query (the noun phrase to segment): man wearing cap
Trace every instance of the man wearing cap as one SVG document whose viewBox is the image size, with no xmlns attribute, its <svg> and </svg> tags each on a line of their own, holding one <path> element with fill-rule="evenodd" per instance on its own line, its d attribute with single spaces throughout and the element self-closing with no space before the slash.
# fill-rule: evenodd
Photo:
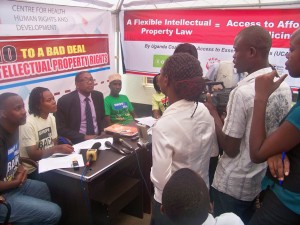
<svg viewBox="0 0 300 225">
<path fill-rule="evenodd" d="M 74 144 L 87 140 L 92 139 L 99 135 L 103 129 L 104 115 L 104 98 L 102 93 L 94 90 L 94 80 L 92 76 L 89 72 L 85 71 L 81 71 L 76 75 L 75 80 L 76 90 L 63 96 L 58 100 L 57 105 L 56 119 L 58 135 L 65 137 L 71 140 Z"/>
<path fill-rule="evenodd" d="M 106 125 L 108 126 L 112 124 L 118 123 L 119 124 L 127 124 L 134 120 L 135 116 L 134 110 L 132 105 L 131 103 L 126 95 L 119 94 L 121 90 L 122 86 L 121 75 L 119 74 L 113 74 L 109 76 L 109 81 L 110 95 L 105 98 L 105 117 Z"/>
</svg>

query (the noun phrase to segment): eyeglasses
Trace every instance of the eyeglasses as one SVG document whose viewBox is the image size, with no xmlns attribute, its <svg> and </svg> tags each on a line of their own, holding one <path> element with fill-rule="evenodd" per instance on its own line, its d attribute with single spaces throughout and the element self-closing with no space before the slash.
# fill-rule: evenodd
<svg viewBox="0 0 300 225">
<path fill-rule="evenodd" d="M 92 82 L 93 84 L 94 80 L 93 78 L 84 78 L 82 79 L 78 82 L 82 82 L 87 83 Z"/>
</svg>

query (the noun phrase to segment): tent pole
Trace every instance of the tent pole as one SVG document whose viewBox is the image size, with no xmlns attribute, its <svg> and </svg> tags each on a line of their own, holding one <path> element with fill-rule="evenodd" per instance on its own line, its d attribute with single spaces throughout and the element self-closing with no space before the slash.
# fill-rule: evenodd
<svg viewBox="0 0 300 225">
<path fill-rule="evenodd" d="M 295 1 L 287 2 L 283 1 L 279 2 L 267 3 L 261 3 L 261 0 L 258 1 L 260 2 L 253 4 L 243 4 L 223 5 L 216 5 L 198 6 L 194 6 L 184 7 L 181 5 L 176 6 L 171 8 L 166 8 L 169 10 L 174 10 L 183 9 L 181 10 L 188 9 L 224 9 L 241 8 L 245 9 L 254 8 L 268 7 L 285 6 L 299 5 L 300 3 L 299 1 Z M 125 10 L 142 10 L 140 9 L 134 8 L 136 9 L 130 9 L 130 7 L 139 6 L 141 6 L 154 5 L 155 9 L 153 8 L 144 10 L 160 10 L 167 9 L 164 7 L 158 8 L 159 4 L 158 3 L 154 4 L 151 3 L 148 1 L 137 1 L 129 3 L 125 4 L 127 6 L 123 6 L 124 11 Z M 176 0 L 172 2 L 177 4 Z M 183 1 L 178 1 L 181 2 Z"/>
<path fill-rule="evenodd" d="M 119 14 L 121 10 L 121 8 L 123 4 L 124 0 L 119 0 L 115 11 L 112 13 L 116 15 L 116 27 L 115 25 L 116 29 L 115 31 L 116 33 L 116 52 L 117 50 L 116 57 L 117 62 L 116 69 L 117 67 L 117 72 L 120 73 L 119 63 L 120 57 L 120 53 L 119 55 L 120 49 L 120 29 Z"/>
</svg>

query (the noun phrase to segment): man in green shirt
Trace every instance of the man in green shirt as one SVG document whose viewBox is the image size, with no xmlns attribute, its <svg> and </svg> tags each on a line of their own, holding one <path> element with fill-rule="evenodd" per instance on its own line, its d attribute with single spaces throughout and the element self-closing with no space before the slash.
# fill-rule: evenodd
<svg viewBox="0 0 300 225">
<path fill-rule="evenodd" d="M 127 124 L 134 120 L 135 116 L 136 118 L 133 107 L 131 103 L 126 95 L 119 94 L 121 90 L 122 86 L 121 75 L 119 74 L 113 74 L 109 76 L 109 81 L 110 95 L 105 98 L 105 117 L 106 125 L 109 126 L 116 123 L 121 124 Z"/>
</svg>

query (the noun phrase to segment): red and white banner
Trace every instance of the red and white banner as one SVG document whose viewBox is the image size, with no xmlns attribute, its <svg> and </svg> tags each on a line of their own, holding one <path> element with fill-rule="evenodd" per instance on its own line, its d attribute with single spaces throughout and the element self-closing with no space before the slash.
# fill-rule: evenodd
<svg viewBox="0 0 300 225">
<path fill-rule="evenodd" d="M 68 73 L 80 70 L 88 70 L 94 68 L 103 68 L 109 66 L 109 58 L 108 35 L 79 35 L 59 36 L 54 36 L 15 37 L 3 38 L 0 42 L 0 47 L 2 54 L 0 54 L 0 84 L 14 81 L 18 81 L 47 76 L 55 76 L 55 73 Z"/>
<path fill-rule="evenodd" d="M 107 80 L 107 76 L 114 71 L 113 55 L 114 49 L 114 33 L 112 32 L 111 13 L 109 12 L 86 8 L 68 7 L 62 6 L 9 1 L 2 1 L 0 11 L 0 93 L 8 91 L 18 93 L 26 102 L 31 89 L 37 86 L 47 87 L 58 98 L 66 93 L 75 89 L 75 83 L 74 76 L 80 71 L 87 70 L 92 73 L 96 84 L 95 89 L 108 93 L 109 91 Z"/>
<path fill-rule="evenodd" d="M 231 60 L 234 52 L 233 47 L 234 39 L 238 32 L 246 27 L 253 25 L 258 25 L 263 27 L 269 31 L 273 41 L 272 48 L 270 54 L 270 63 L 274 64 L 280 73 L 286 73 L 284 62 L 286 61 L 285 55 L 289 50 L 289 42 L 291 34 L 300 26 L 300 9 L 275 9 L 253 10 L 249 9 L 241 10 L 169 10 L 125 11 L 121 18 L 122 46 L 124 57 L 124 61 L 127 73 L 147 75 L 152 75 L 159 72 L 160 68 L 167 56 L 172 55 L 176 46 L 180 43 L 190 43 L 195 45 L 198 50 L 199 59 L 203 68 L 205 73 L 211 64 L 223 60 Z M 288 82 L 293 86 L 295 81 L 289 77 Z"/>
</svg>

